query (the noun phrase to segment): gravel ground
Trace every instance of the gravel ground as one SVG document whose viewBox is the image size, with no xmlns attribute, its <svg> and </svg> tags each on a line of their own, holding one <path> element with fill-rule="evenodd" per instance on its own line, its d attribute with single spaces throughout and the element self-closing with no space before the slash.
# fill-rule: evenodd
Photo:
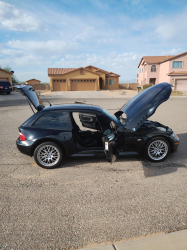
<svg viewBox="0 0 187 250">
<path fill-rule="evenodd" d="M 174 231 L 187 228 L 187 186 L 186 182 L 187 176 L 187 97 L 171 97 L 170 100 L 160 106 L 155 115 L 151 118 L 171 127 L 180 136 L 180 144 L 177 152 L 170 155 L 166 161 L 155 164 L 145 161 L 141 156 L 135 157 L 121 157 L 113 164 L 106 162 L 104 158 L 78 158 L 65 161 L 60 168 L 52 170 L 46 170 L 39 167 L 34 163 L 34 159 L 20 153 L 17 149 L 15 143 L 18 136 L 18 126 L 33 114 L 24 98 L 14 98 L 14 94 L 9 96 L 0 95 L 0 155 L 1 179 L 0 194 L 1 210 L 0 249 L 74 249 L 103 243 L 107 243 L 154 234 Z M 128 99 L 108 99 L 91 99 L 87 102 L 99 105 L 113 112 L 122 106 Z M 49 99 L 53 103 L 68 103 L 75 100 Z"/>
</svg>

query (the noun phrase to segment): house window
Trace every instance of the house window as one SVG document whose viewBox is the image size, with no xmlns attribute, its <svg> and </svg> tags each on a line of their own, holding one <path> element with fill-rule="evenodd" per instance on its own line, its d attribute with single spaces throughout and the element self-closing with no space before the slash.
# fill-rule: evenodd
<svg viewBox="0 0 187 250">
<path fill-rule="evenodd" d="M 152 65 L 151 68 L 151 72 L 156 72 L 156 65 Z"/>
<path fill-rule="evenodd" d="M 172 68 L 182 68 L 182 61 L 173 61 L 173 65 Z"/>
<path fill-rule="evenodd" d="M 54 83 L 56 80 L 53 80 Z"/>
<path fill-rule="evenodd" d="M 145 66 L 145 72 L 147 70 L 147 66 Z"/>
<path fill-rule="evenodd" d="M 105 83 L 106 83 L 107 86 L 108 84 L 108 80 L 107 78 Z"/>
<path fill-rule="evenodd" d="M 142 67 L 142 71 L 143 73 L 143 69 Z"/>
<path fill-rule="evenodd" d="M 80 74 L 83 74 L 83 68 L 80 69 Z"/>
<path fill-rule="evenodd" d="M 59 81 L 62 82 L 62 80 Z"/>
<path fill-rule="evenodd" d="M 56 81 L 59 82 L 59 80 Z"/>
<path fill-rule="evenodd" d="M 141 73 L 141 67 L 139 70 L 139 73 Z"/>
<path fill-rule="evenodd" d="M 142 82 L 143 82 L 141 79 L 141 84 L 142 86 Z"/>
<path fill-rule="evenodd" d="M 115 86 L 116 84 L 116 79 L 114 82 Z"/>
<path fill-rule="evenodd" d="M 63 80 L 63 82 L 66 82 L 66 80 Z"/>
<path fill-rule="evenodd" d="M 114 79 L 109 79 L 109 85 L 114 85 Z"/>
</svg>

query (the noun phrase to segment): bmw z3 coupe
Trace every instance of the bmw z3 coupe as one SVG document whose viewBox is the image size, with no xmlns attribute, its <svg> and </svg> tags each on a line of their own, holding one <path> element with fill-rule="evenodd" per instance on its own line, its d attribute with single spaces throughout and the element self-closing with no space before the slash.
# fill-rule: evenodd
<svg viewBox="0 0 187 250">
<path fill-rule="evenodd" d="M 16 143 L 20 152 L 29 156 L 33 156 L 37 164 L 44 168 L 50 169 L 59 166 L 63 161 L 65 157 L 74 156 L 90 156 L 105 155 L 108 162 L 113 162 L 115 157 L 119 155 L 132 152 L 141 154 L 151 161 L 156 162 L 164 161 L 170 152 L 175 152 L 179 144 L 179 138 L 170 128 L 158 122 L 148 120 L 149 117 L 153 115 L 158 106 L 169 99 L 172 89 L 170 84 L 165 82 L 153 86 L 141 92 L 134 97 L 123 106 L 113 115 L 106 110 L 98 106 L 91 105 L 80 103 L 57 105 L 50 105 L 45 107 L 40 98 L 32 87 L 27 85 L 16 86 L 18 91 L 22 94 L 27 97 L 31 107 L 34 106 L 37 112 L 35 113 L 19 127 L 19 131 L 20 135 Z M 75 122 L 75 113 L 79 119 L 79 123 L 88 130 L 80 130 L 80 125 Z"/>
</svg>

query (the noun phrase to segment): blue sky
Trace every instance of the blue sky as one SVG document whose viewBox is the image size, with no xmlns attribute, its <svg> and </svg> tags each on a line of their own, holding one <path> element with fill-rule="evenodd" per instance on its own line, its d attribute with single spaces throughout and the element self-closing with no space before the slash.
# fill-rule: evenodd
<svg viewBox="0 0 187 250">
<path fill-rule="evenodd" d="M 53 1 L 47 0 L 9 0 L 5 1 L 0 1 L 0 65 L 3 67 L 10 66 L 19 80 L 24 81 L 33 78 L 39 79 L 43 82 L 48 82 L 47 67 L 72 68 L 91 65 L 120 74 L 120 82 L 136 79 L 137 69 L 138 64 L 142 56 L 155 55 L 175 55 L 187 51 L 187 0 L 181 0 L 83 0 L 57 0 Z"/>
</svg>

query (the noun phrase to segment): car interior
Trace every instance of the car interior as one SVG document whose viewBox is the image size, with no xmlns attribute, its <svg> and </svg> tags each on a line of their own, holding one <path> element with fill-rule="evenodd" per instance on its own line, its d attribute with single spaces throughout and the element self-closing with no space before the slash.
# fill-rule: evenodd
<svg viewBox="0 0 187 250">
<path fill-rule="evenodd" d="M 103 147 L 102 138 L 103 135 L 102 134 L 99 122 L 96 115 L 92 113 L 83 113 L 71 112 L 70 115 L 72 123 L 73 131 L 73 135 L 75 140 L 77 144 L 77 147 L 81 149 L 82 148 L 96 148 Z"/>
</svg>

